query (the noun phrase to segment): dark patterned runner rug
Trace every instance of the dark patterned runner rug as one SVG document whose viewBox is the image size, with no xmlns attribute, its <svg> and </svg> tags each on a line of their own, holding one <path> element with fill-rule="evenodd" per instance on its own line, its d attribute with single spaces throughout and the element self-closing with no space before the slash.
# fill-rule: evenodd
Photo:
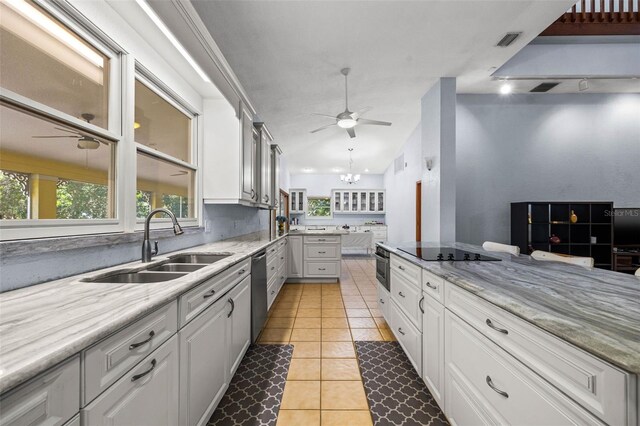
<svg viewBox="0 0 640 426">
<path fill-rule="evenodd" d="M 287 375 L 293 351 L 293 345 L 260 345 L 250 345 L 229 386 L 229 387 L 209 421 L 207 426 L 275 426 L 284 390 Z"/>
<path fill-rule="evenodd" d="M 355 346 L 363 382 L 375 426 L 449 425 L 446 418 L 428 390 L 426 386 L 415 370 L 398 342 L 356 341 Z"/>
</svg>

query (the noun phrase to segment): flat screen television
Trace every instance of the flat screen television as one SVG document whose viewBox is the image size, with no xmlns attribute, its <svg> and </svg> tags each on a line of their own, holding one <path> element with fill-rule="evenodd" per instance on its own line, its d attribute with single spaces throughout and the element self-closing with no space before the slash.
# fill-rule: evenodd
<svg viewBox="0 0 640 426">
<path fill-rule="evenodd" d="M 640 247 L 640 208 L 614 208 L 614 247 Z"/>
</svg>

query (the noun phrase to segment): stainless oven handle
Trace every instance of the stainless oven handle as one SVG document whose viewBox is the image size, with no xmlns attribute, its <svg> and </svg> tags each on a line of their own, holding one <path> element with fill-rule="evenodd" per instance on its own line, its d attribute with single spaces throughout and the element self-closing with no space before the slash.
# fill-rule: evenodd
<svg viewBox="0 0 640 426">
<path fill-rule="evenodd" d="M 377 259 L 385 263 L 388 263 L 389 261 L 389 259 L 379 255 L 376 253 L 374 254 Z"/>
</svg>

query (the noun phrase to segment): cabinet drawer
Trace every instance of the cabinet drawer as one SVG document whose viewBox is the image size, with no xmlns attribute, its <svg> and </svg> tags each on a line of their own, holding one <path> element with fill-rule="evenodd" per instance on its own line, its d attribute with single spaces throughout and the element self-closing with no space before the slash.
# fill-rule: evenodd
<svg viewBox="0 0 640 426">
<path fill-rule="evenodd" d="M 304 236 L 304 242 L 305 244 L 310 243 L 330 243 L 332 244 L 341 243 L 341 236 L 337 235 L 333 235 L 329 236 Z"/>
<path fill-rule="evenodd" d="M 250 274 L 250 265 L 251 259 L 245 259 L 222 272 L 214 276 L 181 296 L 179 300 L 180 318 L 180 327 L 182 327 L 194 318 L 214 302 L 228 290 Z"/>
<path fill-rule="evenodd" d="M 453 284 L 445 283 L 445 298 L 447 308 L 455 313 L 526 365 L 604 421 L 611 424 L 628 424 L 627 387 L 629 380 L 625 373 L 567 343 L 462 289 Z"/>
<path fill-rule="evenodd" d="M 267 262 L 266 268 L 267 272 L 267 281 L 271 281 L 276 275 L 277 271 L 279 267 L 279 259 L 275 254 L 270 261 L 269 259 Z"/>
<path fill-rule="evenodd" d="M 592 425 L 603 424 L 585 410 L 520 363 L 453 313 L 445 311 L 446 368 L 462 377 L 469 390 L 498 420 L 498 424 L 539 425 L 564 425 L 569 424 Z M 456 419 L 456 411 L 450 411 L 450 405 L 446 410 L 452 418 Z"/>
<path fill-rule="evenodd" d="M 304 264 L 305 271 L 304 274 L 305 277 L 338 277 L 340 274 L 340 261 L 318 262 L 309 262 L 305 261 Z"/>
<path fill-rule="evenodd" d="M 177 332 L 177 303 L 173 301 L 132 324 L 113 335 L 99 342 L 85 351 L 84 366 L 84 404 L 89 403 L 121 377 L 134 366 Z"/>
<path fill-rule="evenodd" d="M 420 308 L 422 295 L 422 291 L 413 285 L 406 279 L 404 275 L 392 269 L 391 274 L 391 298 L 402 310 L 415 327 L 420 331 L 422 330 L 422 312 Z"/>
<path fill-rule="evenodd" d="M 267 309 L 270 309 L 274 301 L 278 294 L 278 287 L 277 282 L 274 278 L 274 280 L 270 281 L 267 288 Z"/>
<path fill-rule="evenodd" d="M 422 374 L 422 335 L 418 329 L 413 325 L 392 298 L 390 302 L 391 324 L 392 330 L 420 377 Z"/>
<path fill-rule="evenodd" d="M 423 292 L 436 300 L 442 304 L 444 304 L 444 279 L 441 278 L 423 269 L 422 272 L 422 288 Z"/>
<path fill-rule="evenodd" d="M 280 246 L 276 243 L 269 246 L 266 250 L 267 259 L 267 263 L 268 263 L 276 259 L 278 250 Z"/>
<path fill-rule="evenodd" d="M 318 244 L 305 244 L 304 249 L 304 260 L 316 260 L 333 259 L 338 260 L 341 254 L 341 250 L 340 245 Z"/>
<path fill-rule="evenodd" d="M 400 273 L 404 275 L 407 280 L 416 287 L 421 290 L 422 268 L 401 258 L 395 254 L 391 254 L 391 271 L 395 271 Z"/>
<path fill-rule="evenodd" d="M 385 319 L 389 322 L 390 296 L 389 292 L 382 284 L 378 283 L 377 285 L 378 303 Z"/>
<path fill-rule="evenodd" d="M 81 423 L 85 425 L 173 425 L 178 424 L 179 396 L 179 359 L 177 334 L 170 339 L 149 355 L 117 382 L 81 411 Z"/>
<path fill-rule="evenodd" d="M 79 356 L 75 356 L 70 360 L 39 375 L 28 382 L 7 393 L 0 398 L 0 424 L 4 426 L 17 426 L 43 424 L 49 426 L 62 425 L 79 411 L 80 391 L 80 365 Z"/>
</svg>

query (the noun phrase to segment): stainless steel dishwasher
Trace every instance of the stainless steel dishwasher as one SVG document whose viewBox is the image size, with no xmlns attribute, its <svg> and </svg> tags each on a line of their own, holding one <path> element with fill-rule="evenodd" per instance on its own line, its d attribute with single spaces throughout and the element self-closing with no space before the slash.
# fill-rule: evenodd
<svg viewBox="0 0 640 426">
<path fill-rule="evenodd" d="M 266 251 L 261 251 L 252 257 L 251 270 L 251 306 L 252 342 L 255 342 L 261 330 L 265 323 L 267 316 L 267 282 L 266 259 Z"/>
</svg>

